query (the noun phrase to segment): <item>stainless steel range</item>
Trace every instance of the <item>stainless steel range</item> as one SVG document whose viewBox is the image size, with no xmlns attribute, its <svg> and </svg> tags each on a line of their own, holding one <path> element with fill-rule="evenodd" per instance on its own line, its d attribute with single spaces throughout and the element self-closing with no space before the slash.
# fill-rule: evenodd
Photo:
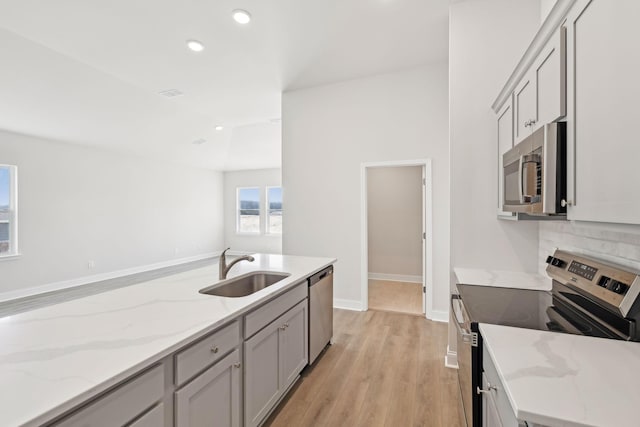
<svg viewBox="0 0 640 427">
<path fill-rule="evenodd" d="M 482 338 L 479 332 L 478 323 L 485 323 L 614 339 L 640 341 L 640 275 L 627 269 L 557 249 L 554 255 L 547 258 L 547 273 L 552 279 L 552 292 L 458 284 L 458 295 L 452 295 L 451 306 L 456 322 L 458 342 L 457 348 L 459 369 L 458 374 L 467 425 L 477 427 L 482 426 L 482 401 L 477 389 L 481 385 L 482 369 Z"/>
</svg>

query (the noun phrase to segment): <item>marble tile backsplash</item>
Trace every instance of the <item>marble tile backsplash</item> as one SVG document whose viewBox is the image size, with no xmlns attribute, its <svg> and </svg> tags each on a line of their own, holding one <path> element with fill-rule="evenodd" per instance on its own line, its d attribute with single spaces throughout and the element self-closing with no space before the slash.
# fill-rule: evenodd
<svg viewBox="0 0 640 427">
<path fill-rule="evenodd" d="M 547 256 L 553 253 L 555 248 L 559 248 L 628 267 L 633 270 L 640 271 L 640 226 L 632 225 L 565 221 L 552 222 L 539 222 L 539 273 L 544 274 L 546 266 L 544 262 Z"/>
</svg>

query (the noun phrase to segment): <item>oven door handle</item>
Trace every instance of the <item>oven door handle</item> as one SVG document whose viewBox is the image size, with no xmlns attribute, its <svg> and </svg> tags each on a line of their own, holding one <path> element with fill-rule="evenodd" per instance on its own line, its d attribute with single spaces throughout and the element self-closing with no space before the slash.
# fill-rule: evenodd
<svg viewBox="0 0 640 427">
<path fill-rule="evenodd" d="M 473 347 L 477 346 L 477 333 L 472 332 L 462 327 L 464 320 L 462 320 L 458 317 L 458 313 L 454 306 L 454 301 L 456 301 L 461 310 L 464 306 L 460 295 L 452 294 L 450 300 L 450 304 L 453 315 L 454 321 L 458 334 L 462 340 L 463 343 L 471 344 Z"/>
</svg>

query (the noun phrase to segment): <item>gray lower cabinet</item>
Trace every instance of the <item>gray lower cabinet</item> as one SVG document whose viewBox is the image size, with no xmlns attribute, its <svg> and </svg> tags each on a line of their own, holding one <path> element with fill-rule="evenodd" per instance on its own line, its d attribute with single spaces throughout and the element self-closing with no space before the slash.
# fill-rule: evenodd
<svg viewBox="0 0 640 427">
<path fill-rule="evenodd" d="M 165 409 L 163 403 L 159 404 L 138 419 L 126 427 L 157 427 L 165 425 Z"/>
<path fill-rule="evenodd" d="M 244 391 L 245 417 L 245 426 L 252 427 L 260 425 L 285 393 L 307 363 L 308 357 L 307 325 L 308 299 L 304 300 L 279 317 L 245 342 L 244 347 L 245 369 Z"/>
<path fill-rule="evenodd" d="M 242 414 L 241 374 L 240 351 L 236 348 L 234 351 L 215 364 L 175 393 L 175 413 L 176 427 L 240 427 Z"/>
<path fill-rule="evenodd" d="M 136 425 L 134 421 L 163 398 L 165 386 L 164 366 L 160 364 L 129 380 L 65 418 L 52 424 L 57 427 L 84 427 L 119 426 L 131 424 Z M 159 416 L 162 420 L 165 414 L 161 409 Z"/>
</svg>

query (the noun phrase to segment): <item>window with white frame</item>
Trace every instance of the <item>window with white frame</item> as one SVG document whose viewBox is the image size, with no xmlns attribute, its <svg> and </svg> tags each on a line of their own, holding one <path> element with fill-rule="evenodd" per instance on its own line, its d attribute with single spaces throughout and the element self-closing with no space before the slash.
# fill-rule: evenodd
<svg viewBox="0 0 640 427">
<path fill-rule="evenodd" d="M 282 187 L 267 187 L 266 191 L 267 221 L 266 225 L 267 233 L 272 234 L 282 234 Z"/>
<path fill-rule="evenodd" d="M 17 230 L 17 168 L 14 166 L 0 164 L 0 257 L 15 255 L 18 253 Z"/>
<path fill-rule="evenodd" d="M 237 188 L 237 233 L 260 234 L 260 216 L 260 187 L 250 187 L 248 188 Z"/>
</svg>

